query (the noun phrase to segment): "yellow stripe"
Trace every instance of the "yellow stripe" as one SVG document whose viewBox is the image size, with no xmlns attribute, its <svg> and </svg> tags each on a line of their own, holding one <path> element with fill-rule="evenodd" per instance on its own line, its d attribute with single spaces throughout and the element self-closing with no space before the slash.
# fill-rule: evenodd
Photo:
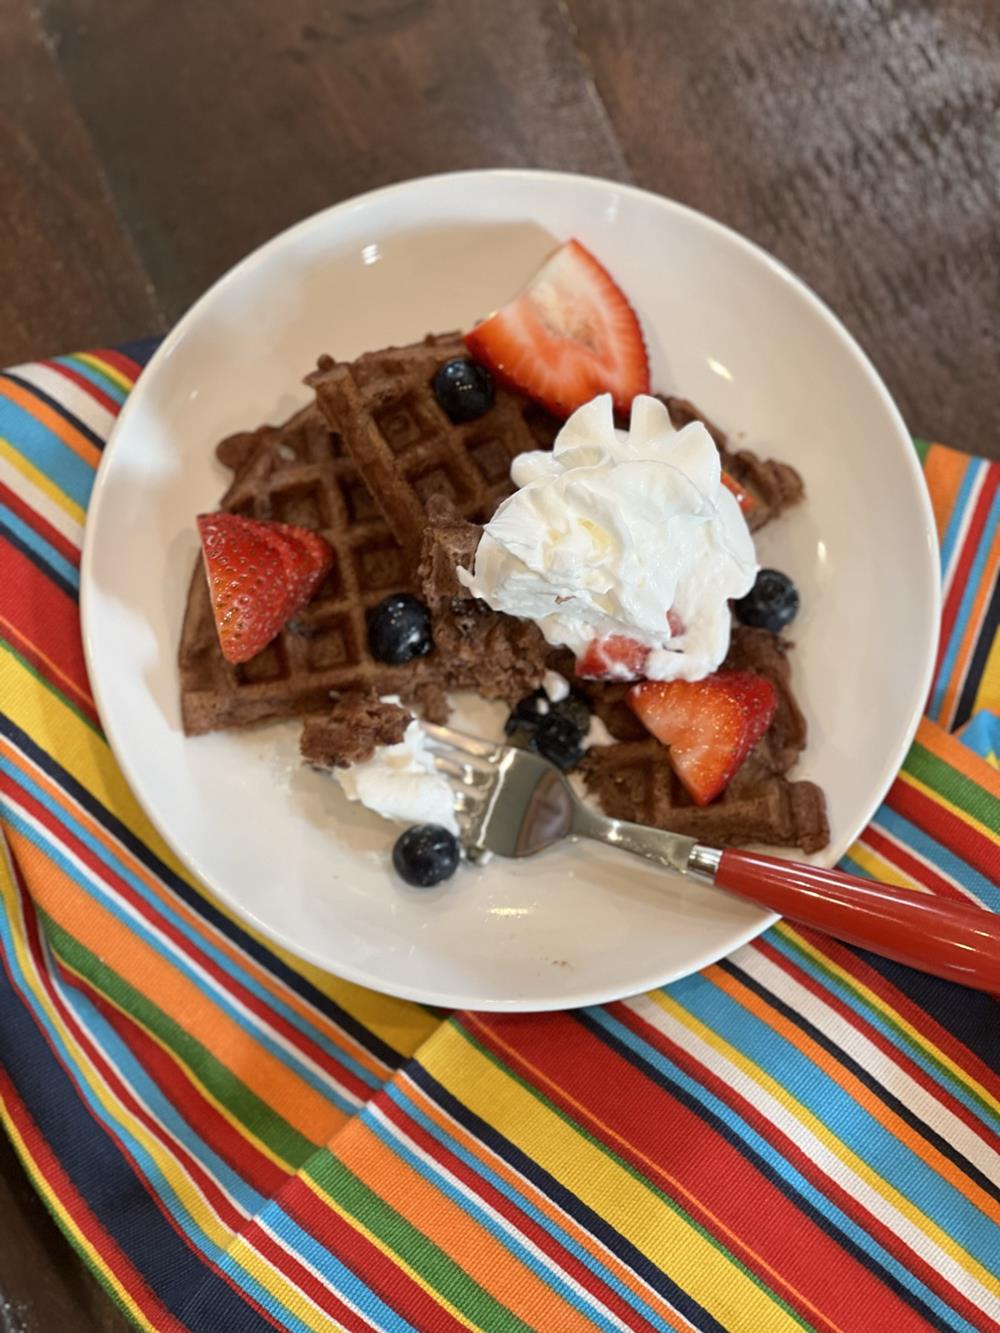
<svg viewBox="0 0 1000 1333">
<path fill-rule="evenodd" d="M 136 1323 L 151 1333 L 155 1333 L 155 1326 L 150 1323 L 142 1310 L 106 1263 L 100 1253 L 82 1231 L 72 1216 L 62 1205 L 58 1197 L 49 1187 L 45 1175 L 35 1162 L 28 1147 L 7 1110 L 4 1102 L 0 1098 L 0 1124 L 12 1142 L 19 1158 L 37 1191 L 44 1199 L 50 1211 L 57 1219 L 61 1228 L 71 1236 L 73 1245 L 83 1252 L 90 1266 L 97 1271 L 102 1282 L 113 1291 L 116 1300 Z"/>
<path fill-rule="evenodd" d="M 4 437 L 0 436 L 0 455 L 31 484 L 61 509 L 75 522 L 82 527 L 85 519 L 84 509 L 57 487 L 46 474 L 37 468 Z"/>
<path fill-rule="evenodd" d="M 320 1185 L 308 1173 L 303 1173 L 299 1179 L 334 1212 L 382 1253 L 390 1257 L 394 1265 L 406 1273 L 408 1277 L 458 1322 L 470 1330 L 476 1330 L 480 1327 L 473 1322 L 448 1300 L 443 1292 L 428 1282 L 399 1254 L 388 1246 L 355 1215 L 346 1210 Z M 388 1204 L 393 1205 L 390 1198 Z"/>
<path fill-rule="evenodd" d="M 440 1034 L 431 1038 L 421 1056 L 421 1065 L 472 1111 L 500 1132 L 605 1219 L 725 1326 L 764 1329 L 771 1333 L 801 1329 L 801 1324 L 683 1215 L 513 1079 L 470 1042 L 465 1032 L 444 1024 Z"/>
<path fill-rule="evenodd" d="M 861 997 L 866 1005 L 887 1017 L 892 1024 L 906 1033 L 907 1037 L 932 1060 L 948 1069 L 958 1083 L 972 1090 L 976 1096 L 1000 1114 L 1000 1101 L 944 1052 L 930 1041 L 895 1010 L 857 978 L 846 971 L 795 931 L 787 922 L 781 921 L 777 927 L 778 931 L 794 944 L 796 948 L 814 959 L 821 969 L 831 972 L 849 989 Z"/>
<path fill-rule="evenodd" d="M 986 667 L 981 679 L 974 704 L 973 713 L 982 709 L 995 712 L 1000 711 L 1000 631 L 995 636 L 988 657 Z"/>
<path fill-rule="evenodd" d="M 283 1308 L 292 1312 L 296 1318 L 318 1333 L 326 1333 L 330 1330 L 343 1330 L 343 1326 L 315 1304 L 313 1299 L 281 1274 L 267 1258 L 259 1253 L 243 1236 L 236 1238 L 228 1253 L 252 1278 L 265 1288 Z M 278 1239 L 277 1244 L 284 1250 L 284 1244 Z"/>
<path fill-rule="evenodd" d="M 930 891 L 908 876 L 891 862 L 858 841 L 849 849 L 848 856 L 876 880 L 889 883 L 924 894 Z"/>
<path fill-rule="evenodd" d="M 857 1176 L 935 1242 L 939 1248 L 973 1276 L 989 1291 L 1000 1296 L 1000 1276 L 990 1272 L 940 1227 L 858 1156 L 786 1088 L 750 1059 L 662 991 L 651 993 L 650 999 L 770 1094 Z"/>
<path fill-rule="evenodd" d="M 113 382 L 127 393 L 131 391 L 135 382 L 109 363 L 91 353 L 76 353 L 74 359 L 88 365 Z"/>
</svg>

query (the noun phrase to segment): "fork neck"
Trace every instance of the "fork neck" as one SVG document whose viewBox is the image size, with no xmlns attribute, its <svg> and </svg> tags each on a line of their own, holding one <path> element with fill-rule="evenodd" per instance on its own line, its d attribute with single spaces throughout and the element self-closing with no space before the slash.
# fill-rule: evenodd
<svg viewBox="0 0 1000 1333">
<path fill-rule="evenodd" d="M 711 850 L 700 846 L 695 839 L 638 824 L 607 817 L 597 813 L 581 802 L 575 802 L 571 832 L 575 835 L 590 838 L 629 852 L 675 873 L 684 874 L 694 873 L 711 881 L 716 866 L 702 865 L 697 854 Z"/>
</svg>

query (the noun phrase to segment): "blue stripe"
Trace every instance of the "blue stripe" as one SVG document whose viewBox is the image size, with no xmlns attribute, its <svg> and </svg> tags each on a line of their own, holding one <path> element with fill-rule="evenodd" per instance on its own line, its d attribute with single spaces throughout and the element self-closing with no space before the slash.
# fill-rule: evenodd
<svg viewBox="0 0 1000 1333">
<path fill-rule="evenodd" d="M 851 1244 L 868 1256 L 888 1274 L 953 1327 L 965 1333 L 977 1333 L 976 1329 L 953 1311 L 864 1229 L 835 1205 L 768 1142 L 724 1102 L 696 1081 L 653 1046 L 601 1008 L 589 1008 L 583 1012 L 597 1025 L 631 1050 L 692 1101 L 697 1103 L 729 1129 L 731 1142 L 737 1140 L 759 1158 L 790 1187 L 792 1194 L 821 1215 Z"/>
<path fill-rule="evenodd" d="M 0 503 L 0 531 L 6 530 L 22 545 L 30 548 L 56 575 L 75 589 L 79 590 L 79 572 L 77 567 L 63 556 L 22 519 L 6 506 Z"/>
<path fill-rule="evenodd" d="M 93 467 L 82 459 L 28 411 L 0 395 L 0 436 L 5 437 L 34 466 L 80 506 L 85 508 L 89 499 L 95 473 Z"/>
<path fill-rule="evenodd" d="M 72 427 L 77 432 L 82 435 L 99 450 L 103 448 L 105 440 L 70 409 L 64 402 L 48 393 L 35 384 L 12 371 L 5 371 L 3 377 L 16 384 Z M 73 390 L 77 395 L 81 392 L 75 385 Z M 69 381 L 66 389 L 70 388 Z"/>
<path fill-rule="evenodd" d="M 425 1161 L 391 1133 L 369 1107 L 360 1114 L 368 1127 L 386 1147 L 468 1215 L 551 1289 L 580 1313 L 592 1320 L 598 1327 L 617 1332 L 618 1322 L 610 1319 L 594 1299 L 578 1292 L 560 1275 L 557 1267 L 549 1268 L 526 1246 L 516 1233 L 512 1234 L 498 1223 L 483 1204 L 470 1198 L 453 1184 L 442 1171 Z"/>
<path fill-rule="evenodd" d="M 954 671 L 959 649 L 971 619 L 973 604 L 982 587 L 986 564 L 991 554 L 993 543 L 990 538 L 991 532 L 995 535 L 1000 525 L 1000 490 L 994 496 L 987 515 L 984 533 L 980 540 L 962 593 L 950 638 L 938 672 L 935 687 L 935 701 L 939 693 L 942 697 Z"/>
<path fill-rule="evenodd" d="M 257 1220 L 275 1234 L 285 1244 L 315 1268 L 322 1278 L 335 1292 L 360 1309 L 364 1315 L 394 1333 L 421 1333 L 390 1307 L 350 1269 L 312 1235 L 301 1228 L 297 1222 L 275 1203 L 269 1206 Z"/>
<path fill-rule="evenodd" d="M 129 390 L 124 389 L 108 376 L 101 372 L 95 367 L 74 356 L 58 356 L 50 359 L 55 363 L 65 366 L 90 382 L 118 403 L 123 404 L 128 396 Z"/>
<path fill-rule="evenodd" d="M 897 1139 L 822 1070 L 790 1042 L 716 986 L 688 985 L 683 981 L 671 987 L 671 996 L 709 1029 L 733 1045 L 797 1099 L 810 1113 L 886 1182 L 904 1182 L 907 1199 L 948 1233 L 955 1243 L 967 1249 L 988 1270 L 995 1261 L 997 1237 L 995 1226 L 948 1182 L 935 1172 L 921 1157 Z"/>
<path fill-rule="evenodd" d="M 386 1095 L 440 1144 L 499 1192 L 558 1242 L 561 1246 L 640 1314 L 650 1324 L 669 1333 L 672 1328 L 631 1289 L 624 1284 L 554 1220 L 541 1210 L 459 1142 L 444 1131 L 411 1100 L 397 1083 L 390 1083 L 385 1090 Z"/>
<path fill-rule="evenodd" d="M 127 928 L 187 979 L 257 1043 L 346 1114 L 354 1113 L 358 1105 L 356 1100 L 345 1096 L 283 1048 L 263 1029 L 254 1025 L 221 989 L 206 990 L 203 979 L 180 951 L 170 951 L 141 920 L 131 916 L 125 917 L 117 903 L 98 882 L 88 879 L 56 845 L 8 807 L 4 817 L 39 849 L 86 893 L 124 923 Z M 1 759 L 0 767 L 15 773 L 15 777 L 26 787 L 32 785 Z"/>
<path fill-rule="evenodd" d="M 909 849 L 923 857 L 944 874 L 952 878 L 993 910 L 1000 911 L 1000 886 L 992 883 L 984 875 L 921 828 L 888 806 L 884 806 L 873 821 Z"/>
<path fill-rule="evenodd" d="M 947 573 L 959 532 L 962 526 L 969 498 L 981 472 L 988 465 L 983 461 L 970 457 L 960 484 L 949 521 L 941 543 L 941 564 L 942 578 Z"/>
</svg>

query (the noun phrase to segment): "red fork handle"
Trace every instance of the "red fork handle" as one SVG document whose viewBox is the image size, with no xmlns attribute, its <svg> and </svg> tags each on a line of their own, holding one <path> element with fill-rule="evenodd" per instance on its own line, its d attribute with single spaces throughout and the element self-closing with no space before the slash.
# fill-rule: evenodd
<svg viewBox="0 0 1000 1333">
<path fill-rule="evenodd" d="M 713 883 L 795 921 L 920 970 L 982 990 L 1000 994 L 1000 916 L 972 905 L 924 894 L 804 863 L 786 861 L 737 850 L 723 851 Z"/>
</svg>

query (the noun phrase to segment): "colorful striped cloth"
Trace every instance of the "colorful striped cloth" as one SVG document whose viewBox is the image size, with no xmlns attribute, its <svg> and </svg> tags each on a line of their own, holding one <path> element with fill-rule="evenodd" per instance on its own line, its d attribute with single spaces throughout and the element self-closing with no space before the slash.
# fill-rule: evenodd
<svg viewBox="0 0 1000 1333">
<path fill-rule="evenodd" d="M 0 869 L 0 1115 L 28 1171 L 65 1233 L 121 1308 L 145 1329 L 240 1333 L 262 1330 L 683 1330 L 1000 1330 L 1000 1026 L 994 1001 L 782 923 L 722 963 L 660 991 L 604 1007 L 544 1016 L 441 1015 L 343 983 L 272 949 L 212 900 L 157 837 L 132 798 L 100 732 L 84 668 L 76 610 L 81 526 L 102 443 L 150 347 L 55 358 L 0 375 L 0 805 L 5 853 Z M 944 550 L 944 634 L 928 715 L 887 801 L 845 861 L 852 870 L 1000 908 L 1000 781 L 995 765 L 1000 688 L 997 606 L 999 465 L 919 444 Z"/>
</svg>

